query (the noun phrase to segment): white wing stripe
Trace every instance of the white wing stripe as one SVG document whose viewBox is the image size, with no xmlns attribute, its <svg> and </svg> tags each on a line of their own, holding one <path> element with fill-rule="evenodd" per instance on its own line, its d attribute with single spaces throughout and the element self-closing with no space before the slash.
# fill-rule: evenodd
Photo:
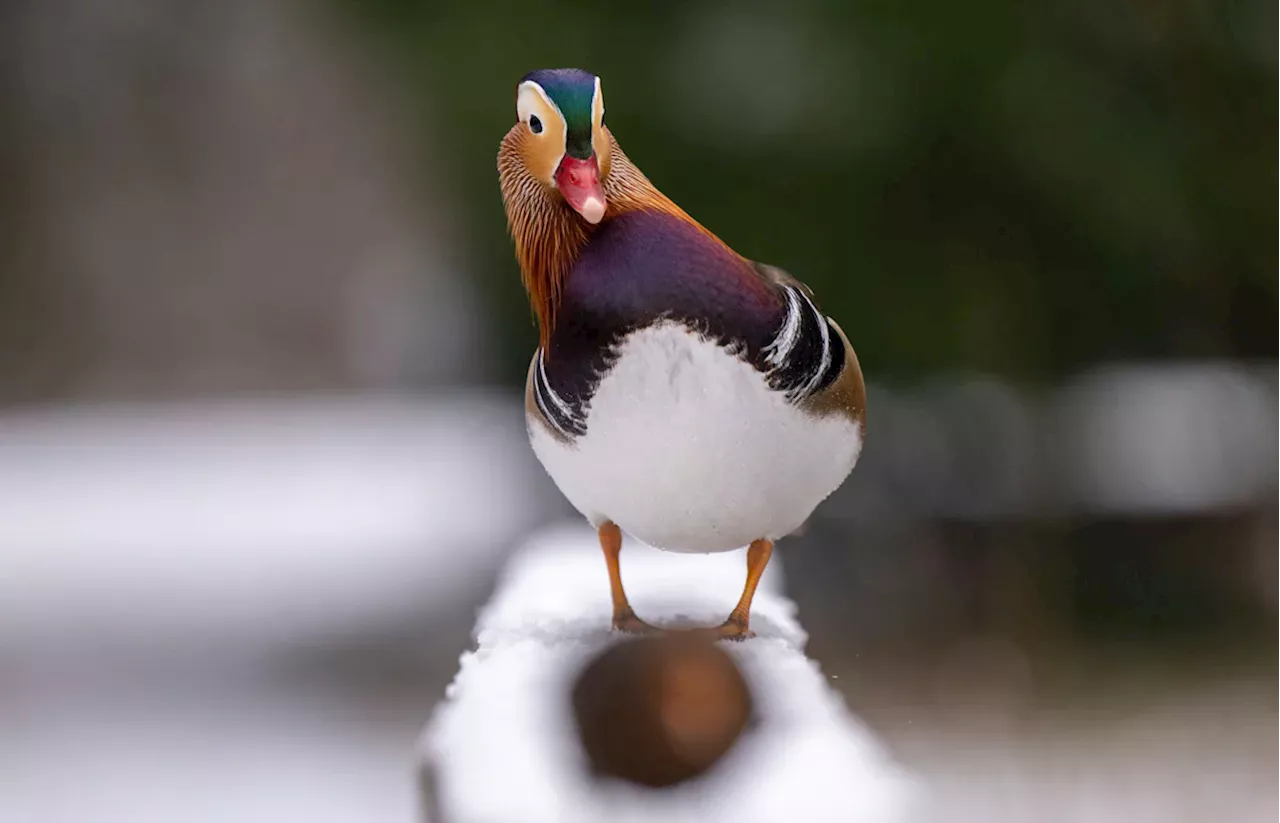
<svg viewBox="0 0 1280 823">
<path fill-rule="evenodd" d="M 800 308 L 794 289 L 788 286 L 784 289 L 788 302 L 788 313 L 785 323 L 773 341 L 766 346 L 763 350 L 767 364 L 775 368 L 780 367 L 790 355 L 799 337 L 801 327 Z"/>
<path fill-rule="evenodd" d="M 800 396 L 807 396 L 816 390 L 821 383 L 831 365 L 830 334 L 828 319 L 820 312 L 806 294 L 801 295 L 818 325 L 821 338 L 821 362 L 802 391 Z"/>
</svg>

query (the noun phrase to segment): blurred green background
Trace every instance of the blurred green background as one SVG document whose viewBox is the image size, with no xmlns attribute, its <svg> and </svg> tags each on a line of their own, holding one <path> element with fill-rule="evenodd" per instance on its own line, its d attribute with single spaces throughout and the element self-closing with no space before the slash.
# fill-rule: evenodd
<svg viewBox="0 0 1280 823">
<path fill-rule="evenodd" d="M 809 282 L 850 333 L 866 369 L 882 381 L 914 378 L 941 370 L 973 370 L 1034 382 L 1054 380 L 1100 360 L 1140 357 L 1274 357 L 1276 350 L 1275 5 L 1267 2 L 869 3 L 484 3 L 375 0 L 344 5 L 388 51 L 433 152 L 499 324 L 504 375 L 522 377 L 533 338 L 503 226 L 493 161 L 497 142 L 513 121 L 513 84 L 531 68 L 578 66 L 603 77 L 610 127 L 625 149 L 659 187 L 744 255 L 782 266 Z"/>
</svg>

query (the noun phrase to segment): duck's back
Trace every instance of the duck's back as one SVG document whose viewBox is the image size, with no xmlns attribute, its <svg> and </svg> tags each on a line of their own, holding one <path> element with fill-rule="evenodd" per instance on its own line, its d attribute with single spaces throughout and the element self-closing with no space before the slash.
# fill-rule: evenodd
<svg viewBox="0 0 1280 823">
<path fill-rule="evenodd" d="M 816 385 L 840 369 L 831 358 L 844 356 L 844 338 L 830 339 L 820 313 L 805 334 L 794 295 L 697 226 L 667 214 L 640 212 L 621 215 L 603 224 L 578 259 L 565 287 L 549 349 L 536 355 L 530 374 L 530 433 L 536 453 L 569 500 L 595 524 L 609 519 L 646 543 L 675 551 L 716 551 L 736 548 L 762 537 L 775 539 L 793 531 L 851 470 L 861 445 L 858 425 L 843 415 L 815 415 L 796 403 L 792 383 L 801 378 Z M 784 337 L 792 349 L 808 344 L 826 371 L 792 378 L 772 354 Z"/>
</svg>

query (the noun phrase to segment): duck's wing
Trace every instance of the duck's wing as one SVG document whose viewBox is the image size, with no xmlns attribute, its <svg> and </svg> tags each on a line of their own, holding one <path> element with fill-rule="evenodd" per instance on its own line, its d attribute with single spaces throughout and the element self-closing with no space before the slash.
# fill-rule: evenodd
<svg viewBox="0 0 1280 823">
<path fill-rule="evenodd" d="M 787 272 L 775 266 L 756 262 L 754 266 L 759 276 L 779 289 L 787 303 L 786 317 L 773 340 L 760 351 L 765 371 L 772 387 L 786 393 L 790 400 L 817 415 L 840 414 L 848 417 L 864 429 L 866 408 L 865 385 L 857 356 L 846 335 L 836 322 L 820 311 L 811 288 Z"/>
</svg>

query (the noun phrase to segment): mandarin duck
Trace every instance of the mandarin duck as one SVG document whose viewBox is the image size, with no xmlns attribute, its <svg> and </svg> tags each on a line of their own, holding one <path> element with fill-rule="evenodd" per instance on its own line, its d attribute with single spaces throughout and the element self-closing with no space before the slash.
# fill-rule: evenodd
<svg viewBox="0 0 1280 823">
<path fill-rule="evenodd" d="M 656 188 L 626 156 L 605 123 L 601 78 L 576 68 L 532 71 L 519 82 L 516 96 L 517 122 L 501 141 L 497 164 L 503 201 L 522 277 L 541 334 L 526 380 L 526 418 L 533 451 L 564 496 L 596 529 L 609 576 L 613 629 L 632 633 L 656 630 L 637 616 L 624 593 L 619 562 L 623 532 L 650 546 L 673 552 L 710 553 L 747 548 L 747 578 L 739 601 L 715 633 L 730 640 L 748 637 L 751 600 L 777 540 L 796 531 L 852 471 L 861 450 L 865 427 L 865 388 L 858 360 L 843 330 L 821 312 L 809 287 L 779 268 L 743 258 Z"/>
</svg>

